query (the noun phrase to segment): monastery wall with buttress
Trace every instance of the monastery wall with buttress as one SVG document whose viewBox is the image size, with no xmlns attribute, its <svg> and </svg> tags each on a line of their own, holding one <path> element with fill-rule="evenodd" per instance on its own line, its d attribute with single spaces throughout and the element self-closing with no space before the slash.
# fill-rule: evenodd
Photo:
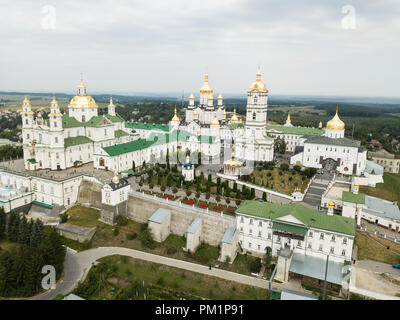
<svg viewBox="0 0 400 320">
<path fill-rule="evenodd" d="M 155 199 L 135 193 L 129 195 L 128 204 L 128 218 L 140 223 L 145 223 L 158 208 L 163 208 L 171 211 L 171 225 L 170 227 L 171 233 L 181 236 L 185 235 L 186 231 L 194 219 L 198 217 L 202 219 L 202 227 L 200 241 L 216 246 L 220 244 L 223 236 L 227 228 L 236 226 L 236 219 L 225 215 L 201 213 L 202 210 L 197 211 L 186 206 L 179 206 L 167 203 L 162 199 Z M 83 180 L 79 192 L 78 203 L 101 209 L 101 184 Z"/>
</svg>

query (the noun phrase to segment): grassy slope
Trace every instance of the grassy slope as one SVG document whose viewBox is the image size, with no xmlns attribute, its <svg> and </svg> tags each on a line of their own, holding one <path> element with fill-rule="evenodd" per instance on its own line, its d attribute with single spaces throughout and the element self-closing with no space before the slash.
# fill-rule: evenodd
<svg viewBox="0 0 400 320">
<path fill-rule="evenodd" d="M 355 243 L 358 247 L 358 260 L 364 260 L 366 259 L 373 260 L 390 264 L 400 263 L 400 255 L 392 251 L 394 250 L 387 250 L 385 246 L 390 246 L 390 248 L 395 250 L 396 252 L 400 252 L 400 246 L 388 240 L 382 239 L 368 233 L 369 239 L 364 232 L 357 232 Z M 379 243 L 371 239 L 370 238 L 376 239 Z M 381 243 L 382 245 L 378 244 Z"/>
<path fill-rule="evenodd" d="M 111 290 L 112 286 L 117 288 L 128 287 L 135 280 L 144 281 L 145 286 L 156 285 L 164 288 L 173 292 L 174 291 L 211 299 L 261 299 L 263 300 L 268 298 L 268 291 L 260 288 L 242 285 L 237 283 L 180 269 L 157 264 L 131 258 L 126 258 L 119 256 L 114 256 L 101 259 L 100 261 L 117 266 L 116 276 L 109 285 L 96 296 L 91 297 L 95 299 L 112 299 L 113 295 Z"/>
<path fill-rule="evenodd" d="M 373 196 L 392 201 L 398 201 L 400 204 L 400 174 L 383 173 L 384 183 L 377 184 L 375 188 L 363 186 L 360 187 L 360 192 Z"/>
</svg>

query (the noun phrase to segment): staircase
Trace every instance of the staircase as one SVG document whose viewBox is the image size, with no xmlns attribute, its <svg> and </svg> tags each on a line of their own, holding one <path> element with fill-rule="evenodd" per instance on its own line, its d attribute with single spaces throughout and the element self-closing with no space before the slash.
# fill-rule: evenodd
<svg viewBox="0 0 400 320">
<path fill-rule="evenodd" d="M 309 207 L 316 209 L 320 206 L 321 202 L 322 195 L 326 190 L 330 181 L 333 179 L 333 174 L 325 173 L 321 175 L 319 173 L 317 176 L 311 184 L 303 200 L 304 204 L 305 204 Z"/>
</svg>

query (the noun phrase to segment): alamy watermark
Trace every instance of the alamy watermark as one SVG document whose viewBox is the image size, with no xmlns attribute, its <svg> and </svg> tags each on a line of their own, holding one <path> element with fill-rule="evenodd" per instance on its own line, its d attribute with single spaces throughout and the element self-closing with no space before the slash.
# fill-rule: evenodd
<svg viewBox="0 0 400 320">
<path fill-rule="evenodd" d="M 46 5 L 42 7 L 42 12 L 43 16 L 41 21 L 41 25 L 44 30 L 52 30 L 56 29 L 56 10 L 54 6 L 50 5 Z"/>
<path fill-rule="evenodd" d="M 56 271 L 54 266 L 50 265 L 44 265 L 42 269 L 42 274 L 46 274 L 42 279 L 41 285 L 44 290 L 55 289 L 56 287 Z"/>
<path fill-rule="evenodd" d="M 350 5 L 347 5 L 343 6 L 341 11 L 345 16 L 342 18 L 341 23 L 343 29 L 347 30 L 356 29 L 356 10 L 354 6 Z"/>
</svg>

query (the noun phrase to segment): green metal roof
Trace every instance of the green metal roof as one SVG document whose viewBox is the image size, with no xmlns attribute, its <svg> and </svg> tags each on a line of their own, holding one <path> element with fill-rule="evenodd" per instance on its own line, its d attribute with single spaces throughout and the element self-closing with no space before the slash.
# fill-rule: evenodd
<svg viewBox="0 0 400 320">
<path fill-rule="evenodd" d="M 268 125 L 266 128 L 267 132 L 270 131 L 275 130 L 279 132 L 279 133 L 288 134 L 301 135 L 320 136 L 324 133 L 323 129 L 316 128 L 298 127 L 290 127 L 274 125 Z"/>
<path fill-rule="evenodd" d="M 45 203 L 41 202 L 35 200 L 35 201 L 32 202 L 32 204 L 34 204 L 47 208 L 53 208 L 53 206 Z"/>
<path fill-rule="evenodd" d="M 63 128 L 85 127 L 96 127 L 103 124 L 108 120 L 105 116 L 101 115 L 92 117 L 89 121 L 85 122 L 81 122 L 70 116 L 64 113 L 62 117 L 62 124 Z"/>
<path fill-rule="evenodd" d="M 273 225 L 272 229 L 298 235 L 305 236 L 307 232 L 307 228 L 301 226 L 297 226 L 292 224 L 288 224 L 280 222 L 275 221 L 273 224 Z"/>
<path fill-rule="evenodd" d="M 152 130 L 159 130 L 163 131 L 168 132 L 172 129 L 172 126 L 163 124 L 155 124 L 147 123 L 136 122 L 132 123 L 128 123 L 128 125 L 127 127 L 127 123 L 125 123 L 126 127 L 135 128 L 135 129 Z"/>
<path fill-rule="evenodd" d="M 145 149 L 149 147 L 155 143 L 154 141 L 140 139 L 142 140 L 138 140 L 125 143 L 107 147 L 103 147 L 103 150 L 110 156 L 116 156 L 127 153 L 139 150 Z"/>
<path fill-rule="evenodd" d="M 244 214 L 267 219 L 275 220 L 284 216 L 291 215 L 309 227 L 341 233 L 355 236 L 355 220 L 353 219 L 337 215 L 331 216 L 306 207 L 298 203 L 282 204 L 255 201 L 253 200 L 246 200 L 236 211 L 237 214 Z"/>
<path fill-rule="evenodd" d="M 119 138 L 120 137 L 129 135 L 129 134 L 122 130 L 117 130 L 113 133 L 115 133 L 115 138 Z"/>
<path fill-rule="evenodd" d="M 65 148 L 69 147 L 84 144 L 91 143 L 94 141 L 89 138 L 85 136 L 78 136 L 76 137 L 65 138 L 64 141 L 64 146 Z"/>
<path fill-rule="evenodd" d="M 343 191 L 342 194 L 342 201 L 347 202 L 361 204 L 365 204 L 365 194 L 360 194 L 362 193 L 357 194 L 351 193 L 353 192 Z"/>
<path fill-rule="evenodd" d="M 123 122 L 124 120 L 121 116 L 117 114 L 114 116 L 107 114 L 108 115 L 104 115 L 112 122 L 115 123 L 119 122 Z"/>
<path fill-rule="evenodd" d="M 80 122 L 73 117 L 71 117 L 65 113 L 62 116 L 62 124 L 63 128 L 71 128 L 78 127 L 82 127 L 85 125 L 81 122 Z"/>
<path fill-rule="evenodd" d="M 112 120 L 108 120 L 105 116 L 101 115 L 97 116 L 92 117 L 89 121 L 88 121 L 84 123 L 84 126 L 89 127 L 95 127 L 107 124 L 109 124 L 108 122 Z"/>
<path fill-rule="evenodd" d="M 36 164 L 37 163 L 36 159 L 32 158 L 28 159 L 28 161 L 32 164 Z"/>
</svg>

